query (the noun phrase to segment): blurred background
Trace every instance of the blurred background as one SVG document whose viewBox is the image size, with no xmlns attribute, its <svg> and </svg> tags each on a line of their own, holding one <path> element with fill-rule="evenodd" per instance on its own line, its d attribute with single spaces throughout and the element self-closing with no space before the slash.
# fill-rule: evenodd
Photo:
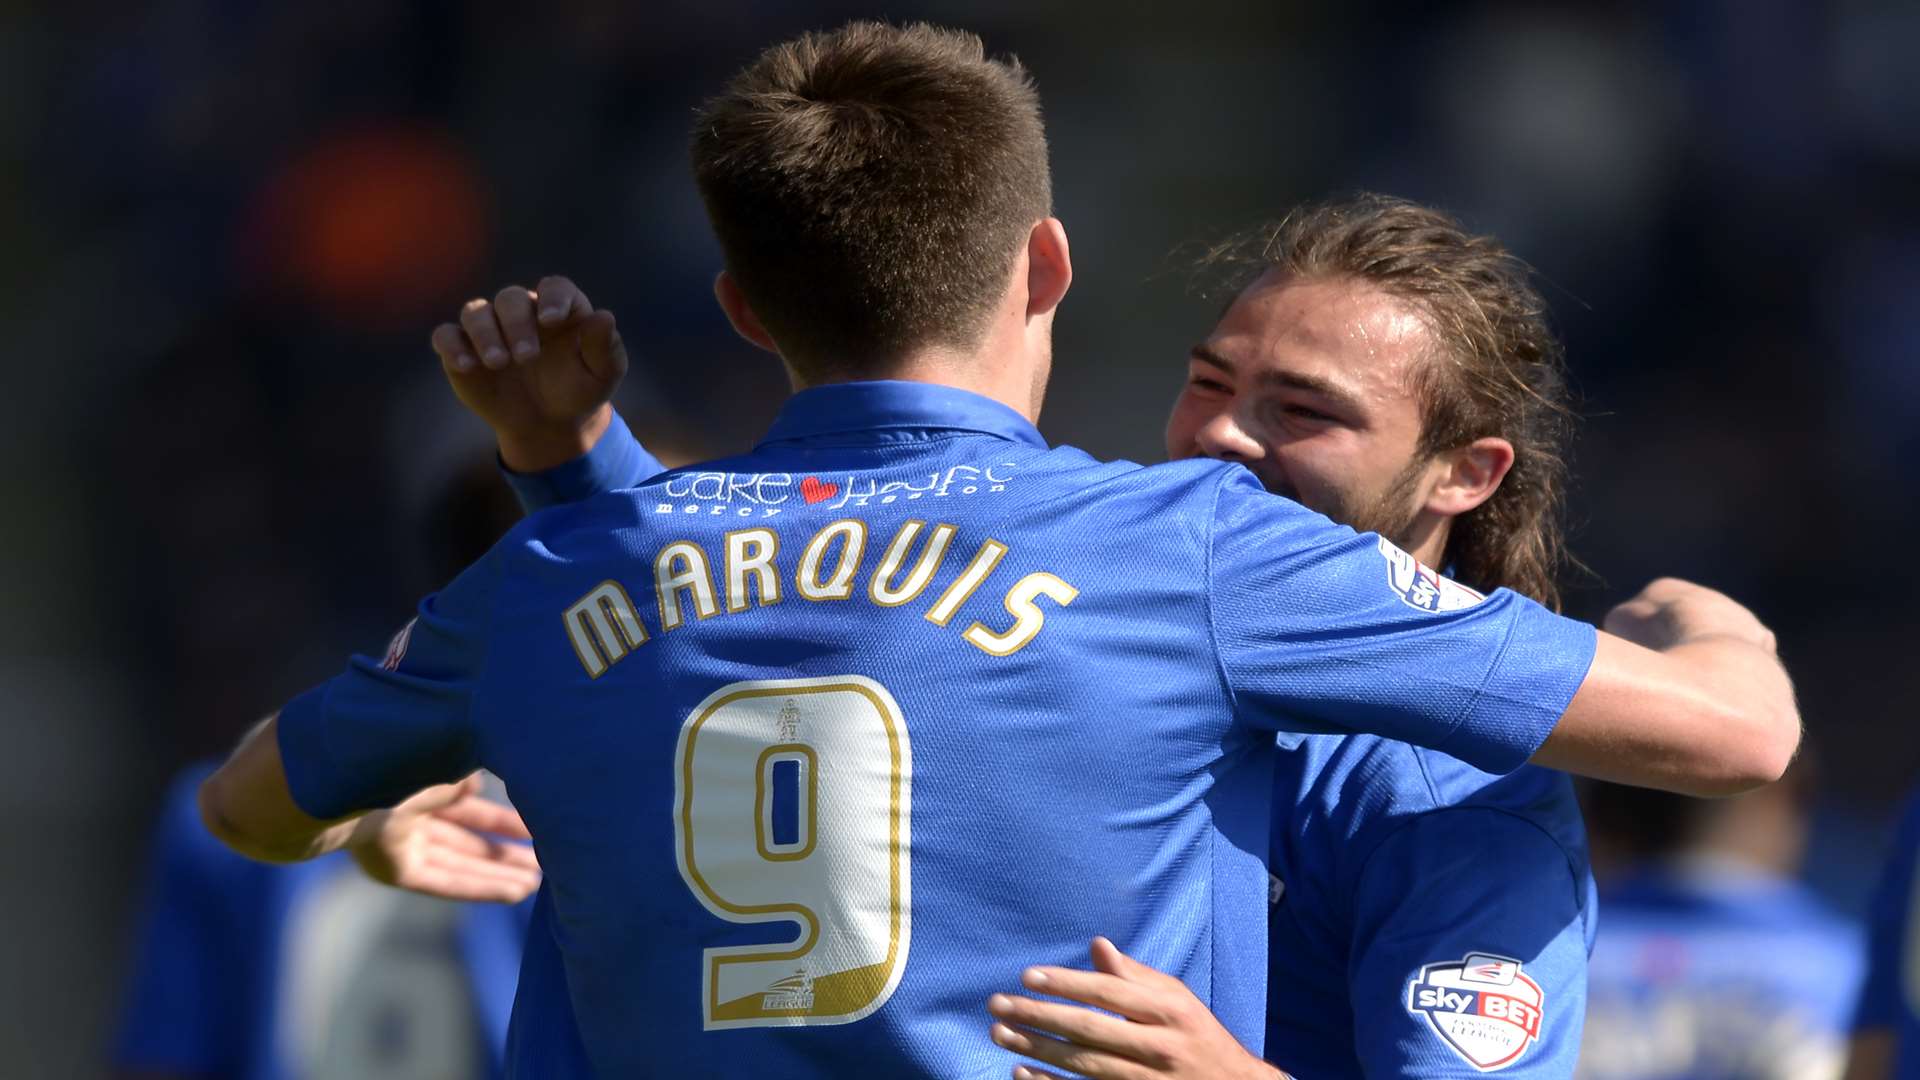
<svg viewBox="0 0 1920 1080">
<path fill-rule="evenodd" d="M 1574 546 L 1595 572 L 1575 591 L 1574 612 L 1592 618 L 1658 573 L 1693 577 L 1749 601 L 1780 633 L 1819 758 L 1809 879 L 1839 912 L 1860 910 L 1897 797 L 1920 776 L 1914 652 L 1920 645 L 1920 578 L 1897 554 L 1920 527 L 1920 361 L 1910 323 L 1920 289 L 1920 8 L 1905 0 L 1451 3 L 1017 2 L 465 3 L 72 0 L 0 6 L 0 307 L 6 318 L 0 644 L 2 863 L 0 1062 L 32 1064 L 22 1075 L 89 1076 L 103 1067 L 161 790 L 176 768 L 225 749 L 248 722 L 386 638 L 449 570 L 428 537 L 462 506 L 447 493 L 491 461 L 489 442 L 443 389 L 426 335 L 468 298 L 561 271 L 618 314 L 636 365 L 619 403 L 638 433 L 690 457 L 735 450 L 752 441 L 786 392 L 774 361 L 735 341 L 709 297 L 718 258 L 689 175 L 683 141 L 694 105 L 768 42 L 861 14 L 961 24 L 1032 68 L 1049 114 L 1059 212 L 1072 236 L 1078 278 L 1058 321 L 1056 378 L 1042 430 L 1104 456 L 1158 459 L 1162 419 L 1214 307 L 1188 294 L 1171 251 L 1314 198 L 1371 188 L 1442 206 L 1501 238 L 1541 271 L 1583 398 Z"/>
</svg>

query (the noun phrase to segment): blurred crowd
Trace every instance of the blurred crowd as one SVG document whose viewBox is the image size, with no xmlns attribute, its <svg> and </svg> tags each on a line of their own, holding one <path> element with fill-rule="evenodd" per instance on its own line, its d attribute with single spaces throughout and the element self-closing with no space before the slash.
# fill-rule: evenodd
<svg viewBox="0 0 1920 1080">
<path fill-rule="evenodd" d="M 718 259 L 686 167 L 685 132 L 696 101 L 771 40 L 874 10 L 840 2 L 696 4 L 169 0 L 130 4 L 0 6 L 0 312 L 8 313 L 8 516 L 0 678 L 11 746 L 0 772 L 10 870 L 4 1061 L 45 1062 L 41 1075 L 85 1075 L 97 1067 L 121 993 L 144 858 L 168 776 L 221 750 L 267 707 L 332 672 L 344 652 L 376 650 L 412 605 L 485 544 L 504 506 L 485 435 L 444 393 L 426 335 L 466 298 L 564 271 L 620 317 L 636 366 L 619 403 L 637 432 L 683 461 L 744 446 L 771 416 L 786 388 L 774 362 L 735 340 L 709 297 Z M 1749 6 L 1730 0 L 1558 3 L 1147 4 L 897 4 L 884 14 L 964 24 L 1033 70 L 1049 114 L 1058 211 L 1073 239 L 1077 280 L 1061 316 L 1047 436 L 1106 455 L 1153 460 L 1187 348 L 1214 313 L 1182 280 L 1182 248 L 1319 196 L 1371 188 L 1438 205 L 1502 239 L 1541 271 L 1582 397 L 1573 545 L 1586 564 L 1572 609 L 1590 617 L 1658 573 L 1686 576 L 1734 592 L 1775 628 L 1798 685 L 1818 766 L 1792 792 L 1817 841 L 1804 873 L 1840 928 L 1862 909 L 1897 796 L 1920 778 L 1909 655 L 1920 643 L 1920 579 L 1891 554 L 1920 524 L 1920 364 L 1907 299 L 1920 293 L 1920 97 L 1910 70 L 1920 8 L 1895 0 Z M 1801 877 L 1799 851 L 1769 872 Z"/>
</svg>

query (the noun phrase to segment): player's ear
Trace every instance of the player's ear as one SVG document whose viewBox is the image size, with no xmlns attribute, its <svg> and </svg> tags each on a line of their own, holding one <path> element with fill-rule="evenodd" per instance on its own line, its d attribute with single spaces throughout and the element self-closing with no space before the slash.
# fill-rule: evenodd
<svg viewBox="0 0 1920 1080">
<path fill-rule="evenodd" d="M 1037 223 L 1030 232 L 1028 240 L 1027 276 L 1028 319 L 1051 313 L 1066 295 L 1072 280 L 1072 269 L 1068 243 L 1063 224 L 1057 218 L 1049 217 Z"/>
<path fill-rule="evenodd" d="M 727 271 L 723 270 L 717 275 L 714 284 L 714 292 L 716 299 L 736 333 L 753 345 L 770 352 L 778 353 L 778 348 L 755 314 L 738 285 Z"/>
<path fill-rule="evenodd" d="M 1438 514 L 1456 516 L 1478 507 L 1493 495 L 1510 471 L 1514 461 L 1514 450 L 1509 440 L 1488 436 L 1442 454 L 1443 474 L 1427 499 L 1426 508 Z"/>
</svg>

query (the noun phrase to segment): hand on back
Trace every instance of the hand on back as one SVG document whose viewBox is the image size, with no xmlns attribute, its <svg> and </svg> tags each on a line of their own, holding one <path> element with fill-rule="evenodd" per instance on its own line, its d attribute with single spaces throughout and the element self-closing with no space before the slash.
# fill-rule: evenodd
<svg viewBox="0 0 1920 1080">
<path fill-rule="evenodd" d="M 1286 1080 L 1286 1074 L 1247 1052 L 1182 981 L 1126 956 L 1109 940 L 1096 937 L 1089 951 L 1094 971 L 1052 967 L 1029 968 L 1022 976 L 1027 989 L 1066 1000 L 1067 1004 L 1021 995 L 995 994 L 989 999 L 988 1010 L 996 1019 L 991 1035 L 999 1045 L 1054 1067 L 1101 1080 Z M 1022 1064 L 1012 1071 L 1017 1080 L 1057 1080 L 1058 1074 Z"/>
<path fill-rule="evenodd" d="M 431 342 L 457 398 L 495 431 L 505 463 L 517 472 L 541 472 L 589 451 L 609 423 L 611 398 L 627 368 L 627 356 L 610 311 L 595 311 L 585 294 L 566 277 L 548 276 L 532 290 L 516 285 L 501 290 L 492 300 L 474 299 L 463 306 L 457 323 L 444 323 L 434 330 Z"/>
<path fill-rule="evenodd" d="M 389 809 L 370 812 L 355 822 L 346 846 L 361 869 L 377 882 L 445 899 L 518 903 L 538 889 L 542 875 L 533 849 L 522 842 L 532 838 L 516 810 L 481 797 L 481 775 L 476 773 L 457 783 L 429 787 Z"/>
</svg>

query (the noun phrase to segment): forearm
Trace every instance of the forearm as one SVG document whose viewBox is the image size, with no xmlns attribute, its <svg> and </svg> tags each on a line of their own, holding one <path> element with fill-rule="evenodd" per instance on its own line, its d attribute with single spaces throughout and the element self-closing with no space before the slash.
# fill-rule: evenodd
<svg viewBox="0 0 1920 1080">
<path fill-rule="evenodd" d="M 312 818 L 297 807 L 288 789 L 277 743 L 277 715 L 262 721 L 245 735 L 233 754 L 199 789 L 198 804 L 202 821 L 212 835 L 238 853 L 258 861 L 281 863 L 304 861 L 345 847 L 351 839 L 360 815 L 330 821 Z"/>
<path fill-rule="evenodd" d="M 1536 763 L 1609 780 L 1700 796 L 1729 796 L 1779 778 L 1798 748 L 1800 720 L 1790 680 L 1772 651 L 1740 634 L 1700 633 L 1673 643 L 1657 652 L 1602 633 L 1593 667 L 1563 718 L 1533 759 Z"/>
</svg>

